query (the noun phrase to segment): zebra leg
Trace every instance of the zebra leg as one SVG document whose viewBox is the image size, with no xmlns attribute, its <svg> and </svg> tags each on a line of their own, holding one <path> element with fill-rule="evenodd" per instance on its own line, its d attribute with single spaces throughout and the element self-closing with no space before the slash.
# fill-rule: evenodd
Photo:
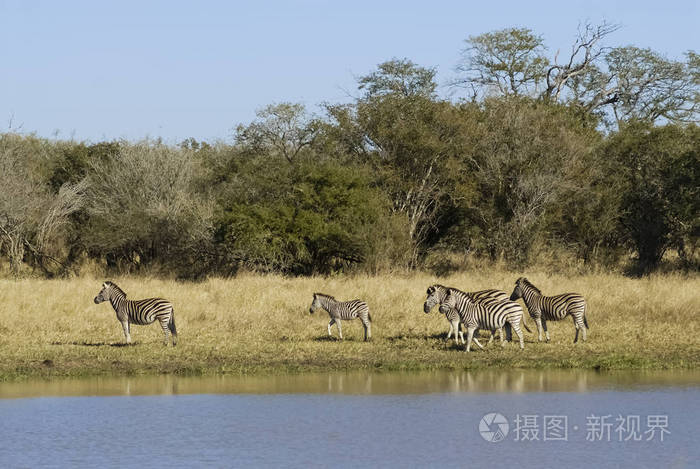
<svg viewBox="0 0 700 469">
<path fill-rule="evenodd" d="M 447 335 L 446 340 L 446 342 L 450 342 L 449 341 L 453 333 L 453 330 L 454 328 L 452 323 L 450 323 L 450 328 Z"/>
<path fill-rule="evenodd" d="M 125 337 L 126 343 L 129 344 L 131 343 L 130 330 L 130 326 L 128 320 L 121 322 L 123 329 Z"/>
<path fill-rule="evenodd" d="M 572 316 L 576 332 L 575 333 L 574 343 L 577 343 L 579 335 L 579 332 L 582 332 L 582 338 L 584 342 L 586 339 L 586 330 L 582 315 L 580 316 Z"/>
<path fill-rule="evenodd" d="M 169 341 L 169 333 L 170 333 L 167 319 L 160 319 L 160 324 L 164 334 L 164 344 L 167 348 Z"/>
<path fill-rule="evenodd" d="M 371 339 L 371 323 L 366 319 L 362 319 L 362 323 L 364 328 L 364 341 L 367 341 Z"/>
<path fill-rule="evenodd" d="M 475 334 L 472 340 L 482 351 L 484 348 L 480 343 L 478 340 L 478 339 Z"/>
<path fill-rule="evenodd" d="M 550 337 L 548 332 L 546 320 L 543 319 L 542 322 L 542 326 L 544 330 L 545 334 L 546 340 L 548 343 L 550 341 Z"/>
<path fill-rule="evenodd" d="M 519 339 L 520 350 L 524 349 L 524 343 L 523 334 L 518 324 L 514 324 L 512 327 Z"/>
<path fill-rule="evenodd" d="M 333 318 L 331 318 L 328 324 L 328 336 L 330 337 L 332 336 L 331 329 L 332 325 L 335 323 L 335 319 Z"/>
<path fill-rule="evenodd" d="M 470 350 L 471 343 L 474 338 L 474 333 L 476 328 L 472 327 L 467 327 L 467 333 L 468 337 L 467 338 L 466 351 L 469 352 Z"/>
<path fill-rule="evenodd" d="M 177 346 L 177 332 L 175 324 L 174 313 L 174 311 L 173 311 L 168 322 L 168 327 L 172 335 L 172 342 L 173 346 Z"/>
<path fill-rule="evenodd" d="M 454 321 L 452 322 L 451 323 L 451 329 L 449 330 L 453 331 L 454 329 L 454 339 L 456 344 L 459 345 L 459 335 L 462 334 L 463 339 L 463 335 L 461 331 L 459 331 L 459 321 Z"/>
<path fill-rule="evenodd" d="M 340 319 L 336 319 L 336 324 L 339 332 L 339 336 L 340 340 L 343 340 L 342 331 L 341 323 Z"/>
<path fill-rule="evenodd" d="M 495 338 L 496 332 L 492 330 L 492 331 L 488 332 L 490 333 L 489 341 L 488 339 L 487 346 L 492 344 Z M 500 329 L 499 330 L 500 332 Z"/>
<path fill-rule="evenodd" d="M 538 342 L 541 342 L 542 340 L 542 332 L 543 324 L 541 318 L 535 318 L 535 321 L 538 333 Z"/>
</svg>

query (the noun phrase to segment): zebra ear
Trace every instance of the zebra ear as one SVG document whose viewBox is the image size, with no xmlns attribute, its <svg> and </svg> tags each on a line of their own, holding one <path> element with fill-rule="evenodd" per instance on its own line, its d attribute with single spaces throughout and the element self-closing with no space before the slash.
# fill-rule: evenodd
<svg viewBox="0 0 700 469">
<path fill-rule="evenodd" d="M 428 287 L 427 291 L 427 295 L 431 295 L 435 290 L 435 287 L 433 286 L 429 286 L 431 287 Z"/>
<path fill-rule="evenodd" d="M 107 288 L 108 284 L 108 282 L 104 282 L 102 285 L 103 290 L 105 288 Z"/>
</svg>

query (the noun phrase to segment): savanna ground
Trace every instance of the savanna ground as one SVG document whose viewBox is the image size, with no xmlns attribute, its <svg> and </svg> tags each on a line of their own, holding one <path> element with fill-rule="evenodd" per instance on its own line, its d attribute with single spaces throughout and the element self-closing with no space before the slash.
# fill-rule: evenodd
<svg viewBox="0 0 700 469">
<path fill-rule="evenodd" d="M 134 299 L 157 296 L 174 302 L 179 341 L 177 347 L 163 347 L 160 326 L 132 326 L 132 346 L 125 346 L 122 330 L 109 303 L 93 304 L 103 279 L 87 278 L 60 280 L 0 280 L 0 381 L 36 377 L 175 373 L 179 374 L 258 373 L 354 370 L 394 370 L 518 368 L 641 369 L 697 369 L 700 363 L 699 313 L 700 309 L 700 280 L 699 276 L 663 275 L 633 279 L 614 274 L 569 276 L 530 272 L 526 276 L 547 295 L 571 291 L 582 293 L 588 301 L 589 338 L 585 343 L 572 344 L 574 329 L 571 319 L 549 325 L 551 343 L 538 343 L 534 322 L 526 315 L 526 320 L 533 333 L 525 333 L 525 348 L 523 352 L 513 342 L 502 348 L 496 344 L 468 353 L 444 339 L 449 325 L 436 308 L 429 314 L 422 312 L 426 287 L 437 282 L 467 290 L 499 288 L 511 293 L 517 273 L 502 271 L 481 272 L 473 271 L 442 278 L 420 273 L 403 276 L 369 276 L 286 278 L 278 276 L 241 275 L 231 279 L 211 279 L 197 284 L 150 278 L 130 277 L 112 279 Z M 308 314 L 313 292 L 325 292 L 341 300 L 363 298 L 369 303 L 373 320 L 373 341 L 364 343 L 360 321 L 343 322 L 344 341 L 337 340 L 337 328 L 333 328 L 334 340 L 326 337 L 327 313 Z"/>
</svg>

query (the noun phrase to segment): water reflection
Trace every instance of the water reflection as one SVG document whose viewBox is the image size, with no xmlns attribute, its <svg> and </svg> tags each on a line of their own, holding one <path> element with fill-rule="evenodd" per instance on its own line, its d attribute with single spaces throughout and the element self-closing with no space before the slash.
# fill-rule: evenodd
<svg viewBox="0 0 700 469">
<path fill-rule="evenodd" d="M 170 375 L 119 377 L 99 377 L 84 379 L 61 379 L 0 383 L 0 398 L 17 398 L 51 396 L 217 394 L 293 394 L 297 393 L 316 394 L 322 393 L 357 394 L 411 394 L 471 392 L 475 393 L 582 392 L 609 389 L 615 390 L 672 387 L 700 387 L 700 371 L 611 372 L 544 370 L 502 370 L 498 371 L 442 371 L 411 373 L 374 373 L 366 372 L 248 376 L 222 375 L 198 377 Z"/>
</svg>

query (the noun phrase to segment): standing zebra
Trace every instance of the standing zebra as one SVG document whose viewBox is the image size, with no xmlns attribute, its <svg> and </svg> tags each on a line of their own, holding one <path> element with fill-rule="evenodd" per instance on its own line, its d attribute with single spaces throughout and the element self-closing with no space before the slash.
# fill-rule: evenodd
<svg viewBox="0 0 700 469">
<path fill-rule="evenodd" d="M 164 333 L 164 344 L 168 346 L 168 337 L 171 332 L 173 347 L 177 342 L 177 333 L 175 325 L 173 305 L 168 301 L 158 298 L 154 298 L 138 300 L 128 300 L 125 292 L 112 282 L 106 281 L 98 295 L 93 299 L 96 304 L 109 300 L 116 313 L 118 319 L 122 325 L 127 344 L 131 344 L 130 329 L 130 323 L 141 325 L 148 325 L 158 320 Z"/>
<path fill-rule="evenodd" d="M 511 336 L 511 329 L 519 336 L 520 348 L 524 348 L 523 336 L 520 328 L 520 324 L 523 317 L 523 311 L 520 305 L 512 301 L 485 300 L 480 302 L 474 301 L 470 295 L 457 289 L 450 288 L 440 306 L 440 311 L 447 315 L 450 309 L 456 310 L 460 317 L 460 321 L 466 326 L 468 335 L 466 349 L 469 353 L 475 331 L 480 327 L 490 331 L 493 335 L 496 330 L 500 330 L 505 327 L 507 336 Z M 504 336 L 501 332 L 500 336 L 501 346 L 505 345 Z M 479 343 L 475 342 L 479 347 L 483 349 Z"/>
<path fill-rule="evenodd" d="M 439 284 L 434 284 L 427 288 L 427 298 L 424 304 L 424 313 L 429 313 L 435 305 L 438 305 L 443 302 L 449 288 Z M 459 344 L 460 339 L 463 345 L 465 343 L 461 326 L 459 314 L 453 309 L 449 309 L 443 313 L 450 325 L 446 340 L 449 340 L 454 330 L 456 344 Z M 479 291 L 466 293 L 475 302 L 493 299 L 501 301 L 507 301 L 508 297 L 507 293 L 503 291 L 495 289 L 488 289 Z M 481 347 L 476 338 L 474 338 L 476 344 Z M 489 343 L 494 339 L 492 334 Z"/>
<path fill-rule="evenodd" d="M 351 320 L 359 317 L 364 328 L 364 340 L 367 341 L 371 339 L 371 317 L 367 303 L 361 300 L 352 300 L 344 302 L 340 302 L 332 296 L 320 293 L 314 293 L 312 302 L 309 311 L 312 315 L 317 309 L 321 308 L 328 312 L 330 319 L 328 326 L 328 335 L 331 336 L 331 328 L 333 324 L 337 325 L 340 339 L 343 340 L 342 331 L 341 320 Z"/>
<path fill-rule="evenodd" d="M 543 296 L 541 291 L 525 278 L 521 277 L 516 282 L 510 300 L 516 300 L 521 297 L 528 309 L 529 314 L 535 321 L 538 331 L 538 341 L 542 341 L 542 330 L 544 329 L 546 341 L 550 340 L 547 328 L 546 321 L 556 321 L 564 319 L 568 315 L 572 316 L 576 332 L 575 333 L 574 343 L 578 341 L 579 331 L 582 331 L 582 339 L 586 341 L 588 324 L 585 314 L 586 308 L 586 302 L 582 295 L 575 293 L 567 293 L 554 296 Z"/>
</svg>

